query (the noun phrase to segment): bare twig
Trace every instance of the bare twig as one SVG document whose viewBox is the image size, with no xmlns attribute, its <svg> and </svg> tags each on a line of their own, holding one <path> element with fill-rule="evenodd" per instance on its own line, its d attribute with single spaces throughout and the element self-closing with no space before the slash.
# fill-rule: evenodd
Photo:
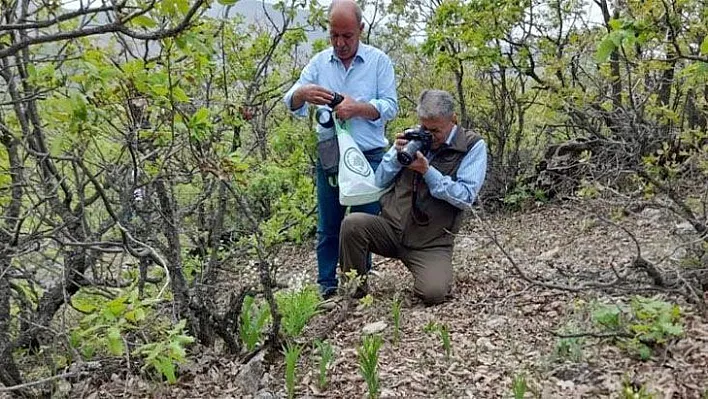
<svg viewBox="0 0 708 399">
<path fill-rule="evenodd" d="M 563 334 L 550 330 L 546 329 L 547 332 L 559 338 L 581 338 L 585 337 L 600 338 L 631 338 L 634 336 L 625 332 L 610 332 L 602 333 L 590 332 L 586 332 L 570 334 Z"/>
<path fill-rule="evenodd" d="M 61 379 L 77 376 L 80 373 L 74 372 L 68 372 L 38 380 L 16 385 L 8 387 L 0 387 L 0 392 L 10 392 L 14 391 L 21 390 L 39 385 L 41 385 Z"/>
<path fill-rule="evenodd" d="M 473 214 L 485 232 L 495 245 L 504 255 L 511 264 L 519 276 L 526 281 L 534 285 L 542 286 L 551 289 L 556 289 L 573 292 L 579 292 L 587 289 L 600 288 L 609 288 L 615 286 L 619 280 L 616 279 L 608 283 L 604 283 L 588 284 L 575 287 L 566 285 L 547 283 L 533 278 L 526 274 L 513 257 L 509 253 L 499 241 L 495 233 L 487 221 L 482 219 L 479 215 L 479 213 L 473 210 Z"/>
<path fill-rule="evenodd" d="M 622 225 L 598 215 L 594 215 L 598 220 L 622 230 L 627 234 L 634 243 L 636 248 L 637 254 L 633 262 L 633 266 L 645 270 L 647 274 L 651 277 L 654 283 L 658 286 L 663 287 L 667 285 L 662 274 L 656 266 L 642 257 L 641 251 L 641 247 L 635 235 L 629 229 Z"/>
</svg>

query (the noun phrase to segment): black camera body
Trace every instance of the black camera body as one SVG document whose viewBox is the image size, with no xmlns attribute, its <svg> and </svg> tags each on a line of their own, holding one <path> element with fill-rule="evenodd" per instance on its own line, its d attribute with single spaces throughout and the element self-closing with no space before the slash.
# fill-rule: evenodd
<svg viewBox="0 0 708 399">
<path fill-rule="evenodd" d="M 433 138 L 431 133 L 421 127 L 418 127 L 405 130 L 403 138 L 409 142 L 398 152 L 397 157 L 398 160 L 401 165 L 406 166 L 410 165 L 416 157 L 416 153 L 419 151 L 425 153 L 430 150 L 432 144 Z"/>
<path fill-rule="evenodd" d="M 316 120 L 322 127 L 327 128 L 332 128 L 334 125 L 334 119 L 332 116 L 332 109 L 334 108 L 344 100 L 344 97 L 340 94 L 334 91 L 333 98 L 328 105 L 329 109 L 325 108 L 319 108 L 316 112 Z"/>
</svg>

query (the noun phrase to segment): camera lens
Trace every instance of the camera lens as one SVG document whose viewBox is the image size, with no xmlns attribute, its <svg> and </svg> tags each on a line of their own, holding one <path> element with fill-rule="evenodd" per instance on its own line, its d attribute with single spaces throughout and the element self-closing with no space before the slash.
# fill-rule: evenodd
<svg viewBox="0 0 708 399">
<path fill-rule="evenodd" d="M 316 120 L 322 127 L 326 128 L 330 128 L 334 126 L 333 116 L 332 115 L 332 111 L 328 109 L 324 108 L 319 108 L 316 112 Z"/>
<path fill-rule="evenodd" d="M 397 159 L 401 165 L 406 166 L 410 165 L 416 157 L 416 153 L 422 148 L 423 144 L 420 140 L 410 140 L 404 147 L 397 155 Z"/>
</svg>

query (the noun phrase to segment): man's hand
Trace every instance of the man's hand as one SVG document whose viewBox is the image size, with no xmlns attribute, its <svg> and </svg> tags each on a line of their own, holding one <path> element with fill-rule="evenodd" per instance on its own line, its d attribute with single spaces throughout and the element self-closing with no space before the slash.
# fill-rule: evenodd
<svg viewBox="0 0 708 399">
<path fill-rule="evenodd" d="M 404 133 L 401 133 L 397 134 L 396 139 L 394 143 L 394 146 L 398 152 L 402 151 L 402 150 L 408 142 L 408 140 L 404 139 L 405 135 Z"/>
<path fill-rule="evenodd" d="M 421 174 L 425 174 L 429 168 L 429 164 L 428 161 L 422 153 L 419 150 L 416 154 L 416 157 L 411 164 L 406 167 Z M 409 142 L 404 138 L 406 134 L 402 133 L 398 133 L 396 137 L 394 144 L 397 152 L 401 152 L 405 146 Z"/>
<path fill-rule="evenodd" d="M 363 102 L 358 102 L 348 95 L 344 95 L 344 100 L 338 105 L 334 109 L 338 118 L 342 120 L 347 120 L 356 117 L 358 117 L 370 120 L 375 120 L 380 117 L 379 113 L 373 105 Z"/>
<path fill-rule="evenodd" d="M 334 108 L 336 114 L 339 119 L 344 120 L 350 119 L 354 117 L 359 116 L 360 108 L 360 104 L 349 96 L 344 94 L 344 100 Z"/>
<path fill-rule="evenodd" d="M 423 175 L 428 171 L 429 165 L 428 161 L 422 153 L 419 150 L 416 154 L 416 158 L 407 168 L 419 173 Z"/>
<path fill-rule="evenodd" d="M 294 92 L 291 103 L 291 108 L 294 110 L 299 109 L 306 102 L 316 105 L 326 105 L 330 103 L 334 97 L 333 92 L 321 86 L 313 84 L 308 84 L 300 87 Z"/>
</svg>

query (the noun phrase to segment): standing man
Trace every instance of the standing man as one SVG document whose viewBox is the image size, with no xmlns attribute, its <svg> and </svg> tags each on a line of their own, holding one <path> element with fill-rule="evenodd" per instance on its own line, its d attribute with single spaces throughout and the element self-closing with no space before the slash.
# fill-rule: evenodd
<svg viewBox="0 0 708 399">
<path fill-rule="evenodd" d="M 329 7 L 329 31 L 331 47 L 315 55 L 301 73 L 300 78 L 286 94 L 284 100 L 288 108 L 297 116 L 307 116 L 307 104 L 324 107 L 333 100 L 335 91 L 345 98 L 334 108 L 337 118 L 350 122 L 350 133 L 375 171 L 389 142 L 385 138 L 385 123 L 395 117 L 398 109 L 394 71 L 390 58 L 380 50 L 359 42 L 364 27 L 361 8 L 353 0 L 334 0 Z M 347 209 L 339 204 L 339 194 L 336 180 L 326 175 L 319 158 L 316 167 L 316 178 L 318 209 L 317 243 L 318 281 L 322 295 L 327 298 L 336 292 L 337 284 L 336 271 L 339 255 L 339 230 Z M 379 203 L 373 203 L 352 207 L 351 212 L 380 213 Z M 334 129 L 317 125 L 319 142 L 323 142 L 335 136 Z M 336 146 L 329 151 L 338 151 Z"/>
<path fill-rule="evenodd" d="M 381 198 L 381 215 L 351 214 L 344 219 L 341 229 L 341 265 L 344 272 L 354 268 L 365 280 L 366 272 L 366 258 L 369 251 L 388 257 L 401 259 L 414 276 L 414 294 L 430 305 L 442 302 L 451 289 L 454 234 L 459 230 L 465 211 L 471 208 L 484 181 L 487 164 L 487 147 L 482 138 L 471 131 L 458 127 L 453 98 L 447 91 L 427 90 L 421 94 L 417 108 L 420 127 L 431 139 L 431 145 L 424 153 L 417 151 L 411 163 L 404 167 L 399 161 L 398 155 L 409 142 L 403 134 L 399 134 L 394 146 L 387 152 L 375 174 L 378 187 L 394 186 Z M 355 298 L 366 295 L 366 282 L 356 291 Z"/>
</svg>

